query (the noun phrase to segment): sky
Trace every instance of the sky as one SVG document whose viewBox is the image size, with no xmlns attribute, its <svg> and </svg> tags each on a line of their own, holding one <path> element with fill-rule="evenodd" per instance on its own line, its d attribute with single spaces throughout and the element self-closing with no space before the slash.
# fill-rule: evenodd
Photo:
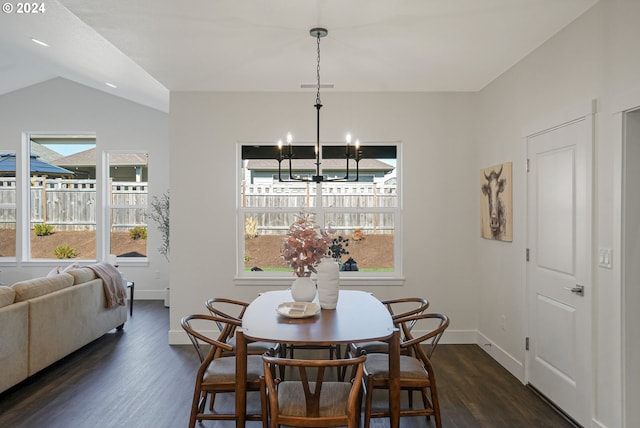
<svg viewBox="0 0 640 428">
<path fill-rule="evenodd" d="M 65 156 L 68 156 L 80 152 L 90 149 L 95 147 L 95 144 L 42 144 L 50 149 L 55 151 Z"/>
</svg>

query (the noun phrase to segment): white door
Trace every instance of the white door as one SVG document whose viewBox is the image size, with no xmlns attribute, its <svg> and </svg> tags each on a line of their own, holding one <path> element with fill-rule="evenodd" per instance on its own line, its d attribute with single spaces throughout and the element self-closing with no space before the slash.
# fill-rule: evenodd
<svg viewBox="0 0 640 428">
<path fill-rule="evenodd" d="M 592 293 L 590 266 L 591 266 L 592 116 L 582 118 L 527 137 L 527 148 L 529 167 L 527 184 L 528 190 L 528 231 L 527 241 L 529 261 L 527 265 L 529 330 L 529 352 L 527 358 L 527 377 L 530 384 L 581 425 L 586 426 L 590 418 L 591 376 L 591 300 Z"/>
</svg>

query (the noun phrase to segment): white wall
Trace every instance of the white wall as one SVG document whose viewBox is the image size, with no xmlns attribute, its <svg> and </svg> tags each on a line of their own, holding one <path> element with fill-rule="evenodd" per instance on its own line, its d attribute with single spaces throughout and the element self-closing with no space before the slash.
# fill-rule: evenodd
<svg viewBox="0 0 640 428">
<path fill-rule="evenodd" d="M 169 188 L 168 119 L 168 114 L 63 79 L 58 78 L 0 96 L 0 148 L 20 153 L 23 132 L 95 132 L 98 152 L 109 150 L 141 150 L 149 153 L 149 178 L 151 195 L 160 195 Z M 155 226 L 150 226 L 148 232 L 148 264 L 134 261 L 121 263 L 120 268 L 136 285 L 136 297 L 162 299 L 169 282 L 169 265 L 156 249 L 160 246 L 160 236 Z M 0 262 L 2 270 L 1 280 L 8 284 L 47 273 L 51 268 L 52 263 L 14 263 Z M 160 279 L 156 279 L 156 270 Z"/>
<path fill-rule="evenodd" d="M 514 244 L 504 244 L 478 239 L 476 244 L 481 292 L 479 308 L 479 332 L 497 345 L 503 355 L 495 357 L 514 359 L 524 369 L 525 354 L 523 341 L 528 329 L 524 313 L 526 301 L 524 252 L 526 245 L 526 180 L 524 168 L 525 151 L 524 132 L 548 118 L 597 98 L 598 110 L 596 117 L 594 221 L 594 247 L 613 248 L 615 231 L 613 227 L 614 199 L 614 152 L 620 141 L 616 139 L 615 100 L 626 93 L 633 92 L 640 86 L 640 58 L 638 44 L 640 40 L 640 2 L 625 0 L 603 0 L 594 7 L 479 93 L 477 138 L 478 150 L 477 169 L 509 160 L 514 160 Z M 612 270 L 594 267 L 594 369 L 593 426 L 621 427 L 621 367 L 620 282 L 613 279 Z M 508 320 L 506 332 L 501 329 L 499 317 L 504 314 Z M 524 380 L 524 371 L 514 374 Z"/>
<path fill-rule="evenodd" d="M 401 141 L 403 146 L 404 214 L 403 258 L 406 281 L 404 286 L 384 287 L 357 287 L 371 291 L 381 298 L 396 296 L 424 296 L 432 302 L 431 310 L 447 313 L 453 320 L 444 340 L 475 342 L 477 322 L 477 255 L 474 250 L 479 228 L 477 155 L 473 141 L 474 96 L 469 94 L 385 93 L 327 93 L 322 96 L 321 139 L 340 141 L 348 129 L 362 141 Z M 289 130 L 300 139 L 313 141 L 315 134 L 315 93 L 218 93 L 172 92 L 170 109 L 171 171 L 171 189 L 188 189 L 195 183 L 218 183 L 202 198 L 196 198 L 186 190 L 172 193 L 172 254 L 170 343 L 185 341 L 179 319 L 186 314 L 205 312 L 204 302 L 208 297 L 227 296 L 251 301 L 263 289 L 258 286 L 234 285 L 236 246 L 236 186 L 233 180 L 237 175 L 236 145 L 238 141 L 253 142 L 278 141 Z"/>
</svg>

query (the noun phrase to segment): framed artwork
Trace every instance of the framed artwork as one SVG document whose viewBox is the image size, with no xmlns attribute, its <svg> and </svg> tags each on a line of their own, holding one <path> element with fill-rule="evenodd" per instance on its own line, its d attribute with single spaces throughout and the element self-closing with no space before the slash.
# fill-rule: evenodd
<svg viewBox="0 0 640 428">
<path fill-rule="evenodd" d="M 508 162 L 482 169 L 480 173 L 480 206 L 481 238 L 512 242 L 513 238 L 512 191 L 512 162 Z"/>
</svg>

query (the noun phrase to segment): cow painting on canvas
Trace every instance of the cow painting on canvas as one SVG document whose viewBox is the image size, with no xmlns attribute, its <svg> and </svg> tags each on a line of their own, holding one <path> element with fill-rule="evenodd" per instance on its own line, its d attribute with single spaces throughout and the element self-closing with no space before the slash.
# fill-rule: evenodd
<svg viewBox="0 0 640 428">
<path fill-rule="evenodd" d="M 510 162 L 483 169 L 480 176 L 481 184 L 481 235 L 483 238 L 506 241 L 512 241 L 512 187 L 511 182 L 512 178 L 512 164 Z"/>
</svg>

